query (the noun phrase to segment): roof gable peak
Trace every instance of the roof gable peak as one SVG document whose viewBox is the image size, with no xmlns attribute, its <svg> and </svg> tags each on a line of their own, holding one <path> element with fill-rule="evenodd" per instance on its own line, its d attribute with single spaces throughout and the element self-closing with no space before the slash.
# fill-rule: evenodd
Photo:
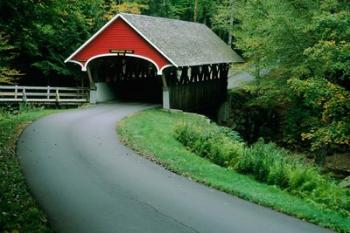
<svg viewBox="0 0 350 233">
<path fill-rule="evenodd" d="M 64 61 L 66 63 L 73 60 L 70 60 L 81 51 L 89 44 L 99 35 L 107 28 L 118 19 L 120 18 L 121 19 L 127 24 L 138 34 L 144 39 L 161 54 L 170 62 L 175 66 L 178 67 L 176 63 L 175 63 L 169 58 L 165 55 L 163 51 L 162 51 L 156 46 L 144 35 L 133 25 L 122 15 L 133 15 L 135 14 L 119 13 L 118 13 L 101 28 L 89 39 L 74 52 Z"/>
<path fill-rule="evenodd" d="M 160 17 L 149 16 L 124 13 L 120 13 L 116 15 L 109 21 L 87 41 L 81 46 L 70 56 L 64 62 L 72 61 L 72 59 L 77 54 L 109 26 L 118 19 L 122 19 L 129 26 L 151 46 L 174 66 L 176 67 L 226 63 L 243 62 L 242 58 L 238 55 L 220 38 L 209 28 L 204 24 Z"/>
</svg>

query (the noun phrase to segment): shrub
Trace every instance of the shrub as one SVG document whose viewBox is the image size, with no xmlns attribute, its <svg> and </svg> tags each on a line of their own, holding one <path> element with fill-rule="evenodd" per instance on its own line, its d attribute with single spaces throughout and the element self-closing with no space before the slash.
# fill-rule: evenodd
<svg viewBox="0 0 350 233">
<path fill-rule="evenodd" d="M 291 193 L 305 198 L 311 201 L 316 202 L 341 212 L 341 213 L 349 215 L 350 211 L 350 199 L 346 190 L 339 188 L 331 178 L 325 175 L 322 175 L 316 167 L 309 165 L 294 156 L 289 152 L 279 147 L 272 143 L 265 144 L 263 141 L 259 141 L 250 147 L 245 148 L 244 152 L 238 158 L 235 168 L 239 172 L 253 175 L 257 180 L 284 188 Z"/>
<path fill-rule="evenodd" d="M 271 143 L 265 144 L 261 141 L 249 147 L 245 148 L 244 152 L 239 156 L 238 161 L 235 167 L 236 170 L 242 173 L 251 174 L 258 180 L 264 182 L 271 184 L 278 185 L 282 187 L 286 187 L 287 183 L 286 174 L 284 167 L 285 161 L 285 156 L 287 155 L 287 151 L 279 149 L 276 145 Z"/>
<path fill-rule="evenodd" d="M 350 196 L 348 191 L 337 186 L 335 182 L 328 176 L 320 173 L 319 169 L 314 166 L 309 165 L 297 156 L 282 148 L 273 143 L 265 143 L 261 140 L 249 147 L 244 144 L 236 132 L 207 122 L 201 122 L 193 124 L 185 123 L 176 126 L 175 131 L 175 137 L 190 150 L 200 156 L 208 159 L 216 164 L 226 167 L 231 167 L 241 173 L 252 175 L 256 180 L 280 187 L 293 194 L 301 197 L 311 202 L 317 203 L 327 208 L 336 210 L 345 215 L 350 216 Z"/>
<path fill-rule="evenodd" d="M 234 162 L 237 157 L 243 152 L 244 145 L 241 141 L 239 135 L 231 130 L 231 132 L 226 128 L 219 127 L 212 124 L 208 124 L 205 128 L 200 123 L 194 124 L 188 124 L 184 123 L 177 126 L 175 130 L 175 137 L 183 144 L 189 149 L 200 156 L 208 159 L 218 165 L 223 166 L 231 166 Z"/>
</svg>

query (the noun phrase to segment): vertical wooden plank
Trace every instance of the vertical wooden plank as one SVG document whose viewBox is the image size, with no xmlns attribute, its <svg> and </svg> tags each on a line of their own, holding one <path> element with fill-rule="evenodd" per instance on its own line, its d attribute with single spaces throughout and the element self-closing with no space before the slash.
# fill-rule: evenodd
<svg viewBox="0 0 350 233">
<path fill-rule="evenodd" d="M 90 89 L 93 90 L 97 89 L 96 88 L 96 86 L 92 76 L 91 70 L 89 64 L 87 67 L 87 72 L 90 85 Z"/>
<path fill-rule="evenodd" d="M 56 93 L 55 91 L 56 95 L 56 102 L 59 103 L 60 101 L 59 90 L 60 89 L 56 88 Z"/>
<path fill-rule="evenodd" d="M 167 76 L 163 73 L 161 76 L 162 81 L 163 85 L 162 97 L 163 109 L 168 109 L 168 111 L 171 107 L 171 97 L 169 88 L 167 84 L 166 77 Z"/>
<path fill-rule="evenodd" d="M 171 91 L 169 93 L 171 108 L 187 110 L 188 111 L 194 111 L 205 108 L 217 106 L 224 101 L 225 101 L 227 89 L 227 74 L 228 66 L 225 64 L 215 64 L 208 66 L 194 67 L 190 70 L 186 67 L 182 67 L 181 72 L 177 83 L 168 82 L 167 85 L 171 87 Z"/>
<path fill-rule="evenodd" d="M 163 86 L 163 90 L 165 88 L 169 88 L 168 87 L 165 74 L 163 73 L 161 76 Z"/>
<path fill-rule="evenodd" d="M 25 88 L 23 88 L 22 93 L 22 99 L 24 102 L 28 102 L 27 101 L 26 91 Z"/>
<path fill-rule="evenodd" d="M 50 98 L 50 86 L 47 86 L 47 100 L 51 99 Z"/>
<path fill-rule="evenodd" d="M 18 96 L 18 87 L 19 86 L 15 85 L 15 100 L 17 100 Z"/>
</svg>

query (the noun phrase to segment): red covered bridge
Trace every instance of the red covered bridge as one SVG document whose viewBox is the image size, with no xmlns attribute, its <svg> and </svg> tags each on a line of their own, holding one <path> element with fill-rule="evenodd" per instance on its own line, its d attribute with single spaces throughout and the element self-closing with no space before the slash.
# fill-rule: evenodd
<svg viewBox="0 0 350 233">
<path fill-rule="evenodd" d="M 205 25 L 177 20 L 139 15 L 125 14 L 118 14 L 105 25 L 70 56 L 64 61 L 78 63 L 83 71 L 87 71 L 91 87 L 90 96 L 90 102 L 101 102 L 116 98 L 122 98 L 130 100 L 163 102 L 163 107 L 167 109 L 171 108 L 187 110 L 196 110 L 217 105 L 225 99 L 226 93 L 229 64 L 243 60 Z"/>
</svg>

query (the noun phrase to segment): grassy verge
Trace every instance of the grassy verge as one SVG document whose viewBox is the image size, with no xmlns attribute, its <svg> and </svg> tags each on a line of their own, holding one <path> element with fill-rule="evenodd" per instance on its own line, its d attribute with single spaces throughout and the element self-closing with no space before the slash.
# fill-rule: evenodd
<svg viewBox="0 0 350 233">
<path fill-rule="evenodd" d="M 242 174 L 253 176 L 257 181 L 271 185 L 275 185 L 284 190 L 307 201 L 320 204 L 325 208 L 331 209 L 336 211 L 350 218 L 350 190 L 342 188 L 337 185 L 336 180 L 332 179 L 329 175 L 321 173 L 320 169 L 304 160 L 305 155 L 296 154 L 279 147 L 273 143 L 265 143 L 262 139 L 252 145 L 245 145 L 239 137 L 238 133 L 229 129 L 207 121 L 194 121 L 196 122 L 178 124 L 175 129 L 175 138 L 183 144 L 188 149 L 197 155 L 205 158 L 222 167 L 232 168 Z"/>
<path fill-rule="evenodd" d="M 51 110 L 34 110 L 13 115 L 9 114 L 0 114 L 0 199 L 0 232 L 52 232 L 48 224 L 45 214 L 38 206 L 36 202 L 31 196 L 27 188 L 21 169 L 20 165 L 15 152 L 16 142 L 18 137 L 26 125 L 38 118 L 52 113 L 57 111 Z"/>
<path fill-rule="evenodd" d="M 323 206 L 316 203 L 311 203 L 289 194 L 277 187 L 257 182 L 254 178 L 240 174 L 230 169 L 224 168 L 214 164 L 209 161 L 194 154 L 189 151 L 179 142 L 174 138 L 174 128 L 179 123 L 198 121 L 199 116 L 192 114 L 184 114 L 180 112 L 176 112 L 170 113 L 159 110 L 150 110 L 136 114 L 121 121 L 118 125 L 118 132 L 125 143 L 140 153 L 150 157 L 169 169 L 173 171 L 215 188 L 251 201 L 264 206 L 270 207 L 279 211 L 319 225 L 337 230 L 339 232 L 350 232 L 350 219 L 343 216 L 335 211 L 323 208 Z"/>
</svg>

